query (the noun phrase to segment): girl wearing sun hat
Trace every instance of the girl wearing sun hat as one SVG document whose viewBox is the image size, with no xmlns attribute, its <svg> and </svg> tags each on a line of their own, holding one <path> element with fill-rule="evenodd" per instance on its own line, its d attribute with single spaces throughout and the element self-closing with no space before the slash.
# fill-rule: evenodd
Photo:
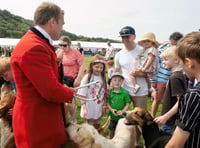
<svg viewBox="0 0 200 148">
<path fill-rule="evenodd" d="M 148 83 L 150 79 L 149 89 L 150 87 L 150 83 L 153 88 L 154 88 L 155 78 L 157 73 L 159 69 L 158 58 L 158 53 L 157 49 L 159 45 L 159 44 L 156 40 L 155 34 L 151 32 L 147 32 L 149 33 L 145 33 L 142 37 L 138 42 L 138 44 L 142 46 L 144 49 L 144 51 L 139 55 L 138 55 L 137 59 L 138 63 L 138 67 L 137 69 L 133 69 L 131 73 L 131 78 L 134 88 L 134 92 L 137 93 L 137 92 L 140 88 L 136 81 L 136 71 L 138 71 L 144 73 L 146 76 L 147 74 L 147 81 Z"/>
</svg>

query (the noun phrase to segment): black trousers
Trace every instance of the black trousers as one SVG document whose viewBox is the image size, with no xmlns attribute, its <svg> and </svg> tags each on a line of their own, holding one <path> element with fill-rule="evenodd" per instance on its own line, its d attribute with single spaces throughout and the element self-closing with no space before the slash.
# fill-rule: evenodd
<svg viewBox="0 0 200 148">
<path fill-rule="evenodd" d="M 74 79 L 70 77 L 66 76 L 64 76 L 63 80 L 64 78 L 64 83 L 69 87 L 73 87 L 74 85 L 73 86 L 74 82 Z"/>
</svg>

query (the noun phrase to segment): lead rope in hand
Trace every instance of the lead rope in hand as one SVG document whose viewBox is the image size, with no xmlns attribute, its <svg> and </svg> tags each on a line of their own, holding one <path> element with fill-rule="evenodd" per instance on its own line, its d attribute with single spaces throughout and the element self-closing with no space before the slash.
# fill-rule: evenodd
<svg viewBox="0 0 200 148">
<path fill-rule="evenodd" d="M 74 92 L 78 90 L 79 89 L 83 88 L 88 87 L 91 85 L 98 84 L 99 83 L 100 84 L 100 88 L 99 89 L 95 95 L 95 98 L 89 99 L 84 98 L 78 95 L 74 95 L 74 109 L 73 116 L 77 115 L 76 114 L 77 109 L 76 100 L 78 99 L 86 101 L 93 100 L 97 100 L 95 99 L 99 100 L 99 95 L 101 91 L 103 86 L 102 82 L 98 81 L 94 81 L 96 82 L 92 82 L 79 87 L 73 88 Z"/>
</svg>

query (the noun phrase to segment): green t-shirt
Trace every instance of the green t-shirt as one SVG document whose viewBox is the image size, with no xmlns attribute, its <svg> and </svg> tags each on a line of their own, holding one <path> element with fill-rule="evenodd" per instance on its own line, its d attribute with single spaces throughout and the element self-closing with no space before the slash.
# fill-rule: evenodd
<svg viewBox="0 0 200 148">
<path fill-rule="evenodd" d="M 117 110 L 118 111 L 123 110 L 123 109 L 126 105 L 126 103 L 130 103 L 131 101 L 128 91 L 122 88 L 121 87 L 118 93 L 117 93 L 112 90 L 114 89 L 112 89 L 108 98 L 107 99 L 107 103 L 109 103 L 111 107 L 112 108 Z M 111 118 L 111 120 L 115 120 L 116 121 L 120 119 L 121 118 L 123 117 L 121 116 L 114 116 L 110 110 L 109 113 L 109 114 Z"/>
</svg>

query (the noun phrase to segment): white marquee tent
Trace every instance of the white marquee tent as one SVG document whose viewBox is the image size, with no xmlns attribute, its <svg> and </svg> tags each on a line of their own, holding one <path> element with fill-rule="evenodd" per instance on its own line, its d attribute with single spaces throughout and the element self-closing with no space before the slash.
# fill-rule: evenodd
<svg viewBox="0 0 200 148">
<path fill-rule="evenodd" d="M 90 42 L 76 41 L 72 41 L 72 47 L 76 48 L 77 47 L 77 43 L 80 42 L 82 47 L 85 48 L 90 49 L 94 48 L 93 49 L 97 48 L 95 49 L 102 48 L 107 48 L 107 43 L 105 42 L 106 43 L 100 42 Z M 20 39 L 4 38 L 0 38 L 0 45 L 1 47 L 8 46 L 14 46 L 18 43 Z M 123 48 L 123 44 L 121 43 L 111 43 L 111 45 L 115 48 L 121 49 Z M 54 41 L 54 45 L 58 45 L 58 41 Z"/>
</svg>

